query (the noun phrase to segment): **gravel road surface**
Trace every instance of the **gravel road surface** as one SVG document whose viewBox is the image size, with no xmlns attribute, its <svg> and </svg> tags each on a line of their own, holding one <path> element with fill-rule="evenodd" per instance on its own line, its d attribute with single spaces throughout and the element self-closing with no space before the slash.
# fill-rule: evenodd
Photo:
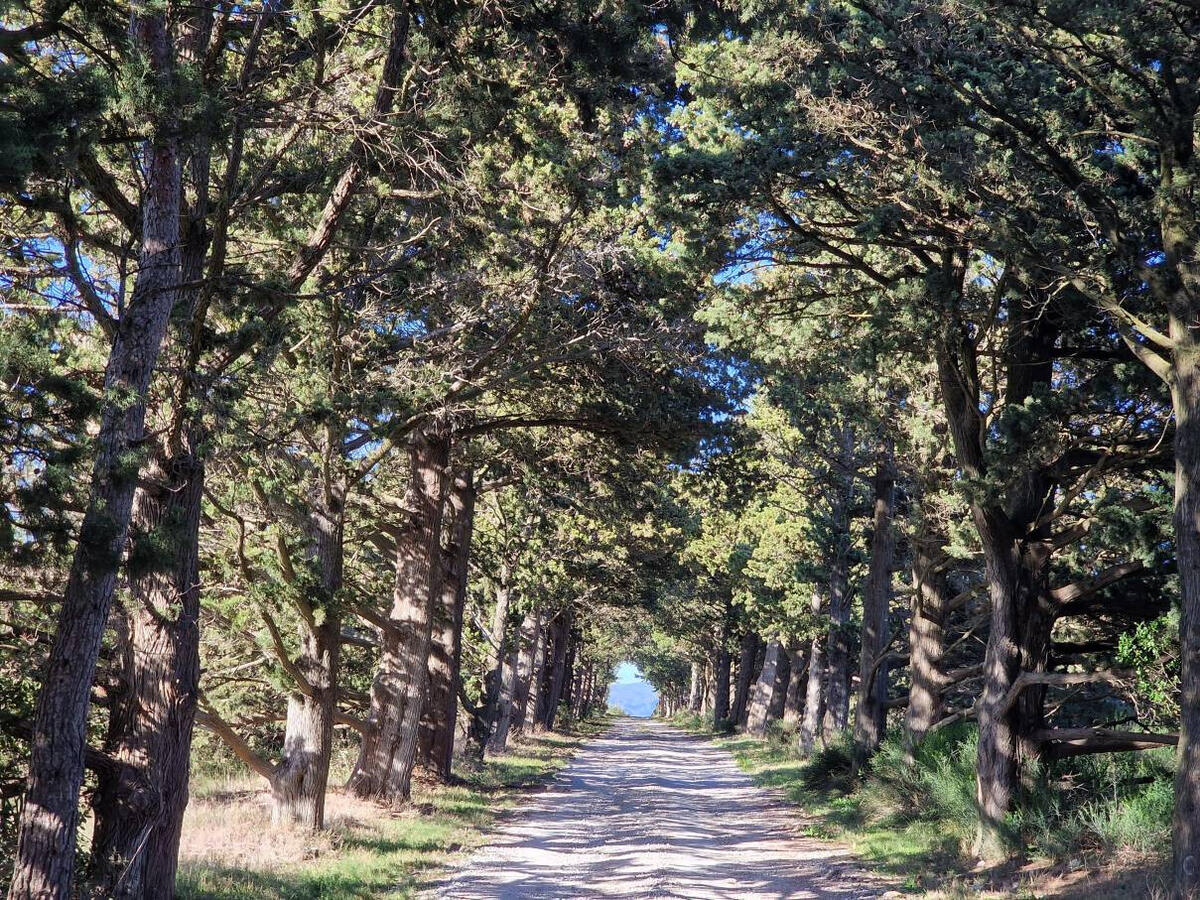
<svg viewBox="0 0 1200 900">
<path fill-rule="evenodd" d="M 889 886 L 862 872 L 841 847 L 800 835 L 799 815 L 769 792 L 754 786 L 725 751 L 654 720 L 620 719 L 607 733 L 585 745 L 547 790 L 501 825 L 489 846 L 475 854 L 436 888 L 434 896 L 459 900 L 533 900 L 537 898 L 686 898 L 692 900 L 789 900 L 879 897 Z"/>
</svg>

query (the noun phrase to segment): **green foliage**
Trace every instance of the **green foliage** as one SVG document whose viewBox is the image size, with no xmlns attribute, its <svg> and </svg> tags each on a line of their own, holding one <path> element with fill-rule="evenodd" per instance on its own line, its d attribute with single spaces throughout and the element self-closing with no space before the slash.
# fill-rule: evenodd
<svg viewBox="0 0 1200 900">
<path fill-rule="evenodd" d="M 1177 654 L 1179 627 L 1179 614 L 1177 610 L 1171 610 L 1160 618 L 1137 624 L 1133 631 L 1120 634 L 1115 658 L 1124 666 L 1133 670 L 1137 695 L 1144 700 L 1145 705 L 1138 708 L 1139 718 L 1155 722 L 1173 722 L 1179 713 L 1179 659 Z"/>
</svg>

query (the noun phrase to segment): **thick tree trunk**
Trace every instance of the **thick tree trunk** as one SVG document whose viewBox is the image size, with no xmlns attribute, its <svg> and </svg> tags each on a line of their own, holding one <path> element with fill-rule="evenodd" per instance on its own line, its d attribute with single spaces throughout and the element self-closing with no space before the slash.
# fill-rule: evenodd
<svg viewBox="0 0 1200 900">
<path fill-rule="evenodd" d="M 823 642 L 824 638 L 818 635 L 813 637 L 810 644 L 803 715 L 800 722 L 798 741 L 802 754 L 808 756 L 813 752 L 820 729 L 824 711 L 824 701 L 823 680 L 825 673 L 825 663 Z"/>
<path fill-rule="evenodd" d="M 34 724 L 29 776 L 19 819 L 10 898 L 66 898 L 72 890 L 76 835 L 91 684 L 115 588 L 117 574 L 128 531 L 138 472 L 136 457 L 143 441 L 146 393 L 158 359 L 180 277 L 179 260 L 181 180 L 173 87 L 175 55 L 165 7 L 139 7 L 131 22 L 131 42 L 144 57 L 164 119 L 156 115 L 148 125 L 152 135 L 143 152 L 146 176 L 141 212 L 142 233 L 135 287 L 118 325 L 104 375 L 104 397 L 89 496 L 57 622 L 55 638 L 43 673 Z"/>
<path fill-rule="evenodd" d="M 849 589 L 849 527 L 848 512 L 844 501 L 839 501 L 834 512 L 835 530 L 837 544 L 832 557 L 829 578 L 829 625 L 827 639 L 823 730 L 826 741 L 831 740 L 847 728 L 848 720 L 850 684 L 850 643 L 849 624 L 851 600 Z"/>
<path fill-rule="evenodd" d="M 496 716 L 493 730 L 486 749 L 491 753 L 503 753 L 506 749 L 511 728 L 519 657 L 519 653 L 516 641 L 509 639 L 505 642 L 509 649 L 505 654 L 500 675 L 500 687 L 496 709 Z"/>
<path fill-rule="evenodd" d="M 302 627 L 299 652 L 295 662 L 307 683 L 307 689 L 293 691 L 288 700 L 283 755 L 271 784 L 272 798 L 272 822 L 277 825 L 294 825 L 313 830 L 324 828 L 324 809 L 330 762 L 337 693 L 337 672 L 341 640 L 340 616 L 330 615 L 317 625 Z"/>
<path fill-rule="evenodd" d="M 1018 550 L 1007 534 L 1007 522 L 996 521 L 983 510 L 976 510 L 977 527 L 983 541 L 986 571 L 991 603 L 990 631 L 985 653 L 983 690 L 978 702 L 979 741 L 977 759 L 977 803 L 981 817 L 973 852 L 985 859 L 1003 858 L 1007 852 L 1004 822 L 1010 810 L 1018 779 L 1015 707 L 1008 705 L 1006 698 L 1020 670 L 1020 655 L 1017 638 L 1020 595 Z"/>
<path fill-rule="evenodd" d="M 418 763 L 443 782 L 451 777 L 457 717 L 462 647 L 462 630 L 469 570 L 470 550 L 473 533 L 475 492 L 473 471 L 468 469 L 454 474 L 445 509 L 447 542 L 441 553 L 443 570 L 439 598 L 434 609 L 434 626 L 429 665 L 429 683 L 418 748 Z"/>
<path fill-rule="evenodd" d="M 396 540 L 396 575 L 393 602 L 387 627 L 382 630 L 380 662 L 372 687 L 368 726 L 348 787 L 358 797 L 379 799 L 397 805 L 408 801 L 420 723 L 428 680 L 428 664 L 433 622 L 432 607 L 440 597 L 442 567 L 439 562 L 442 511 L 446 489 L 450 436 L 440 423 L 433 423 L 415 433 L 409 448 L 410 484 L 405 498 L 406 516 Z"/>
<path fill-rule="evenodd" d="M 772 708 L 776 706 L 776 696 L 780 693 L 781 657 L 785 652 L 780 641 L 774 638 L 768 643 L 762 668 L 755 686 L 747 715 L 746 731 L 753 736 L 762 737 L 766 734 Z"/>
<path fill-rule="evenodd" d="M 1008 853 L 1004 822 L 1012 807 L 1019 780 L 1020 762 L 1038 753 L 1030 736 L 1034 723 L 1041 723 L 1044 688 L 1027 689 L 1014 705 L 1007 698 L 1023 666 L 1045 668 L 1052 614 L 1047 603 L 1046 569 L 1050 551 L 1046 525 L 1034 526 L 1053 493 L 1053 483 L 1034 468 L 1011 480 L 1005 505 L 974 503 L 972 513 L 983 550 L 991 608 L 989 636 L 984 659 L 984 682 L 978 703 L 977 803 L 980 819 L 974 850 L 985 859 L 1001 859 Z M 936 355 L 941 393 L 958 463 L 968 478 L 981 479 L 989 474 L 983 452 L 986 425 L 979 411 L 980 388 L 973 340 L 952 323 Z M 1022 403 L 1039 384 L 1048 385 L 1053 375 L 1055 328 L 1042 303 L 1014 300 L 1009 310 L 1009 354 L 1006 378 L 1006 403 Z M 961 268 L 945 279 L 947 290 L 956 290 L 963 276 Z"/>
<path fill-rule="evenodd" d="M 688 705 L 689 712 L 700 712 L 703 693 L 703 678 L 702 665 L 698 662 L 692 660 L 690 668 L 690 685 Z"/>
<path fill-rule="evenodd" d="M 578 629 L 573 629 L 568 643 L 568 651 L 564 666 L 562 694 L 560 700 L 560 705 L 564 705 L 570 710 L 573 706 L 573 693 L 575 681 L 576 662 L 579 652 L 580 634 Z"/>
<path fill-rule="evenodd" d="M 713 664 L 714 674 L 713 697 L 713 718 L 714 728 L 721 729 L 725 727 L 730 717 L 730 692 L 731 654 L 722 641 L 716 652 Z"/>
<path fill-rule="evenodd" d="M 299 652 L 295 661 L 297 688 L 289 696 L 282 757 L 271 784 L 273 801 L 272 818 L 276 825 L 295 825 L 314 830 L 324 828 L 324 807 L 332 750 L 332 739 L 338 689 L 338 670 L 341 642 L 341 619 L 336 598 L 343 581 L 344 499 L 340 485 L 326 484 L 321 498 L 314 502 L 311 516 L 312 540 L 310 544 L 308 564 L 315 569 L 319 590 L 300 607 L 301 617 Z"/>
<path fill-rule="evenodd" d="M 496 599 L 491 626 L 491 638 L 494 643 L 488 654 L 485 697 L 485 716 L 488 723 L 487 749 L 496 752 L 502 752 L 507 741 L 507 734 L 511 718 L 512 693 L 515 679 L 515 665 L 510 665 L 514 642 L 509 625 L 509 617 L 512 600 L 511 582 L 512 576 L 511 568 L 507 564 L 501 567 L 495 594 Z M 504 734 L 498 735 L 502 726 Z"/>
<path fill-rule="evenodd" d="M 110 716 L 108 752 L 120 765 L 101 776 L 93 806 L 96 814 L 92 845 L 92 891 L 101 897 L 149 899 L 172 896 L 183 817 L 188 797 L 189 754 L 199 683 L 199 573 L 198 540 L 204 472 L 202 461 L 188 449 L 164 464 L 147 469 L 133 511 L 134 548 L 130 560 L 130 592 L 126 633 L 119 645 L 121 691 L 116 693 Z M 152 545 L 156 534 L 171 549 L 167 558 L 149 559 L 138 553 L 141 535 Z"/>
<path fill-rule="evenodd" d="M 803 711 L 804 693 L 806 684 L 807 664 L 807 659 L 801 646 L 788 651 L 789 661 L 789 668 L 781 718 L 786 725 L 795 725 L 799 723 Z"/>
<path fill-rule="evenodd" d="M 892 594 L 891 576 L 895 552 L 895 537 L 892 526 L 895 475 L 889 449 L 878 465 L 873 484 L 874 503 L 871 554 L 868 574 L 863 593 L 863 613 L 859 677 L 854 733 L 854 767 L 856 771 L 878 748 L 883 739 L 886 723 L 888 684 L 888 666 L 884 659 L 890 628 L 890 609 Z"/>
<path fill-rule="evenodd" d="M 539 608 L 526 614 L 523 620 L 520 631 L 520 650 L 518 658 L 517 673 L 513 699 L 513 714 L 511 727 L 514 734 L 522 734 L 529 717 L 530 696 L 536 673 L 537 656 L 541 642 L 541 613 Z"/>
<path fill-rule="evenodd" d="M 524 728 L 534 731 L 540 730 L 543 712 L 544 694 L 543 687 L 545 679 L 546 661 L 550 638 L 550 623 L 545 621 L 545 615 L 539 611 L 537 638 L 533 658 L 533 664 L 529 679 L 529 695 L 526 701 L 524 717 Z"/>
<path fill-rule="evenodd" d="M 1200 345 L 1191 327 L 1200 315 L 1193 311 L 1187 323 L 1173 317 L 1171 336 L 1177 342 L 1173 370 L 1177 381 L 1172 392 L 1176 423 L 1175 442 L 1176 474 L 1175 505 L 1176 544 L 1182 601 L 1180 625 L 1181 673 L 1181 713 L 1173 823 L 1173 868 L 1175 897 L 1200 898 Z"/>
<path fill-rule="evenodd" d="M 944 538 L 922 534 L 913 541 L 913 586 L 912 611 L 908 629 L 910 653 L 910 688 L 904 728 L 905 744 L 909 758 L 931 728 L 942 716 L 944 709 L 944 674 L 942 660 L 945 649 L 944 626 L 951 596 L 946 573 L 942 565 Z"/>
<path fill-rule="evenodd" d="M 564 687 L 569 646 L 572 639 L 573 609 L 569 605 L 558 614 L 553 631 L 553 650 L 547 657 L 547 666 L 548 674 L 544 704 L 541 715 L 541 726 L 548 731 L 553 729 Z"/>
<path fill-rule="evenodd" d="M 733 723 L 740 728 L 745 726 L 750 693 L 756 673 L 755 664 L 762 641 L 756 633 L 749 629 L 743 634 L 740 649 L 733 703 L 730 717 Z"/>
<path fill-rule="evenodd" d="M 791 655 L 785 647 L 781 645 L 776 665 L 776 678 L 767 712 L 767 719 L 768 723 L 782 719 L 786 700 L 786 692 L 790 681 Z"/>
</svg>

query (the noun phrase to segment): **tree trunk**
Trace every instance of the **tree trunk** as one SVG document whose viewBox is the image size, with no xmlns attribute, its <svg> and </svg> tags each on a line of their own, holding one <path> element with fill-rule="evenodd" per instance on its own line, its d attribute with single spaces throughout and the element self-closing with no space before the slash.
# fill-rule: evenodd
<svg viewBox="0 0 1200 900">
<path fill-rule="evenodd" d="M 868 575 L 863 593 L 863 614 L 859 678 L 854 733 L 854 771 L 858 770 L 877 749 L 882 741 L 886 726 L 888 683 L 888 668 L 885 658 L 890 627 L 890 609 L 892 593 L 891 575 L 895 552 L 895 537 L 892 525 L 895 475 L 889 447 L 879 462 L 873 484 L 874 502 L 871 553 Z"/>
<path fill-rule="evenodd" d="M 819 732 L 824 710 L 824 701 L 823 680 L 825 673 L 823 638 L 819 635 L 812 638 L 810 645 L 803 716 L 800 723 L 798 742 L 803 755 L 808 756 L 813 752 Z M 818 602 L 814 596 L 814 605 Z"/>
<path fill-rule="evenodd" d="M 762 669 L 753 691 L 753 696 L 748 710 L 746 732 L 759 738 L 766 735 L 771 709 L 775 704 L 775 698 L 779 690 L 781 663 L 780 658 L 784 651 L 781 643 L 777 638 L 768 643 Z"/>
<path fill-rule="evenodd" d="M 1176 343 L 1173 369 L 1176 379 L 1172 394 L 1176 421 L 1175 442 L 1176 473 L 1175 504 L 1175 532 L 1182 602 L 1180 625 L 1181 673 L 1181 712 L 1173 823 L 1173 872 L 1176 897 L 1193 898 L 1200 896 L 1200 346 L 1191 326 L 1200 316 L 1192 311 L 1190 319 L 1182 322 L 1173 316 L 1171 334 Z"/>
<path fill-rule="evenodd" d="M 324 807 L 331 755 L 337 692 L 337 671 L 341 640 L 341 619 L 334 614 L 317 624 L 302 626 L 299 651 L 296 664 L 307 683 L 307 688 L 293 691 L 288 698 L 282 759 L 271 782 L 272 800 L 272 822 L 277 825 L 294 825 L 313 830 L 324 828 Z"/>
<path fill-rule="evenodd" d="M 451 778 L 458 705 L 457 691 L 460 680 L 463 620 L 469 573 L 470 546 L 473 534 L 475 493 L 472 469 L 456 472 L 450 486 L 445 513 L 450 518 L 446 528 L 448 541 L 441 554 L 443 570 L 439 599 L 434 608 L 434 626 L 429 665 L 429 684 L 418 749 L 418 763 L 442 781 Z"/>
<path fill-rule="evenodd" d="M 703 689 L 702 665 L 698 662 L 692 661 L 690 669 L 690 685 L 688 705 L 689 711 L 696 713 L 700 711 L 702 699 Z"/>
<path fill-rule="evenodd" d="M 560 705 L 565 705 L 569 710 L 573 705 L 574 676 L 581 637 L 578 629 L 572 629 L 567 646 L 567 654 L 564 664 L 564 669 L 562 681 L 562 694 L 560 700 Z"/>
<path fill-rule="evenodd" d="M 512 730 L 516 734 L 522 733 L 529 718 L 530 696 L 536 674 L 537 658 L 541 642 L 541 613 L 539 608 L 526 614 L 523 620 L 520 631 L 520 651 L 518 659 L 516 684 L 514 688 Z"/>
<path fill-rule="evenodd" d="M 547 661 L 548 674 L 544 704 L 541 715 L 541 726 L 547 730 L 552 730 L 556 717 L 564 686 L 568 651 L 572 636 L 573 609 L 569 606 L 560 612 L 555 621 L 553 636 L 553 652 L 548 654 Z"/>
<path fill-rule="evenodd" d="M 782 714 L 782 721 L 788 725 L 795 725 L 799 723 L 803 711 L 804 691 L 806 683 L 807 660 L 801 647 L 797 647 L 789 651 L 789 671 Z"/>
<path fill-rule="evenodd" d="M 714 672 L 713 723 L 715 729 L 719 730 L 725 727 L 730 717 L 730 686 L 731 654 L 722 641 L 717 650 L 713 664 Z"/>
<path fill-rule="evenodd" d="M 202 461 L 188 449 L 159 467 L 147 469 L 133 512 L 134 547 L 130 559 L 130 593 L 125 639 L 119 643 L 121 690 L 116 693 L 110 716 L 108 750 L 119 766 L 100 777 L 94 802 L 95 822 L 92 845 L 92 890 L 100 897 L 149 899 L 172 896 L 183 816 L 188 797 L 189 755 L 199 683 L 199 607 L 200 587 L 198 541 L 204 472 Z M 146 559 L 139 554 L 140 536 L 165 538 L 171 553 L 166 559 Z"/>
<path fill-rule="evenodd" d="M 827 645 L 824 699 L 825 708 L 823 724 L 824 736 L 827 741 L 844 731 L 848 725 L 850 665 L 849 621 L 851 600 L 848 584 L 849 547 L 848 518 L 843 503 L 839 513 L 835 515 L 838 530 L 837 547 L 832 558 L 829 580 L 829 623 Z"/>
<path fill-rule="evenodd" d="M 951 596 L 946 573 L 941 564 L 944 539 L 939 536 L 922 534 L 913 541 L 913 585 L 912 612 L 909 624 L 910 674 L 909 702 L 906 710 L 904 731 L 906 751 L 910 760 L 913 752 L 936 722 L 941 719 L 944 709 L 944 676 L 942 660 L 945 649 L 944 625 Z"/>
<path fill-rule="evenodd" d="M 175 53 L 165 7 L 138 7 L 131 21 L 130 36 L 135 49 L 144 56 L 154 88 L 148 127 L 152 135 L 143 150 L 146 178 L 141 210 L 141 241 L 134 290 L 117 326 L 104 375 L 104 398 L 87 506 L 79 533 L 51 651 L 43 671 L 32 737 L 29 776 L 19 819 L 10 898 L 66 898 L 73 888 L 75 847 L 91 685 L 129 527 L 145 421 L 145 397 L 159 354 L 180 279 L 179 260 L 181 180 L 174 98 Z"/>
<path fill-rule="evenodd" d="M 440 597 L 442 567 L 439 562 L 442 510 L 446 489 L 450 436 L 440 423 L 432 423 L 416 432 L 409 447 L 410 484 L 405 497 L 406 515 L 396 539 L 396 579 L 388 625 L 381 632 L 381 660 L 372 686 L 369 717 L 360 752 L 347 786 L 356 796 L 386 801 L 395 806 L 409 799 L 419 727 L 428 680 L 428 664 L 433 622 L 432 607 Z"/>
<path fill-rule="evenodd" d="M 515 666 L 510 664 L 513 640 L 509 627 L 509 618 L 512 596 L 510 584 L 512 576 L 511 568 L 506 564 L 501 567 L 496 590 L 496 600 L 491 628 L 491 638 L 494 644 L 489 650 L 487 667 L 485 696 L 486 718 L 488 725 L 487 749 L 496 752 L 502 752 L 505 746 L 511 717 L 512 693 L 514 686 Z M 503 726 L 503 735 L 497 734 Z"/>
<path fill-rule="evenodd" d="M 340 484 L 325 484 L 320 498 L 312 502 L 311 525 L 313 532 L 307 563 L 314 568 L 319 590 L 299 606 L 301 614 L 299 653 L 294 663 L 299 683 L 289 696 L 282 757 L 271 783 L 273 800 L 272 819 L 276 825 L 296 825 L 316 831 L 324 827 L 324 807 L 332 750 L 332 739 L 338 689 L 338 670 L 341 642 L 341 620 L 337 597 L 343 582 L 344 497 Z"/>
<path fill-rule="evenodd" d="M 744 634 L 741 642 L 732 710 L 730 718 L 737 727 L 745 727 L 751 688 L 754 684 L 755 672 L 755 664 L 761 644 L 759 636 L 749 628 Z"/>
<path fill-rule="evenodd" d="M 767 711 L 767 722 L 778 721 L 782 717 L 786 700 L 786 691 L 790 680 L 791 656 L 785 647 L 781 645 L 776 665 L 776 677 Z"/>
<path fill-rule="evenodd" d="M 503 753 L 507 746 L 510 732 L 513 712 L 519 654 L 516 642 L 508 639 L 505 643 L 509 648 L 505 654 L 502 665 L 495 723 L 487 748 L 490 753 Z"/>
</svg>

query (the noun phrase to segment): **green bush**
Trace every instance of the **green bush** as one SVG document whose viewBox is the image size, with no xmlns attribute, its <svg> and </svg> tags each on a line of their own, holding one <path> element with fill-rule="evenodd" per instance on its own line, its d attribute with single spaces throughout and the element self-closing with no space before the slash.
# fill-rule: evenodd
<svg viewBox="0 0 1200 900">
<path fill-rule="evenodd" d="M 936 731 L 914 750 L 910 758 L 898 733 L 890 735 L 870 762 L 860 789 L 865 803 L 877 815 L 889 814 L 900 820 L 918 820 L 936 822 L 942 830 L 962 843 L 973 835 L 976 821 L 975 788 L 975 760 L 977 745 L 977 731 L 967 723 Z"/>
</svg>

